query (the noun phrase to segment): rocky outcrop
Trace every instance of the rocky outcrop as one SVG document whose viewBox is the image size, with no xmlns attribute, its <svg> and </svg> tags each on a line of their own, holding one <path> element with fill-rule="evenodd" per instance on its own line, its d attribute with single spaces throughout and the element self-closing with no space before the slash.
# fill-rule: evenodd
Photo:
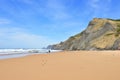
<svg viewBox="0 0 120 80">
<path fill-rule="evenodd" d="M 58 44 L 52 45 L 51 45 L 47 48 L 62 50 L 111 50 L 115 49 L 113 50 L 120 48 L 120 36 L 119 38 L 120 30 L 120 20 L 104 19 L 98 18 L 94 18 L 88 25 L 87 29 L 80 33 L 74 36 L 72 36 L 67 40 Z"/>
</svg>

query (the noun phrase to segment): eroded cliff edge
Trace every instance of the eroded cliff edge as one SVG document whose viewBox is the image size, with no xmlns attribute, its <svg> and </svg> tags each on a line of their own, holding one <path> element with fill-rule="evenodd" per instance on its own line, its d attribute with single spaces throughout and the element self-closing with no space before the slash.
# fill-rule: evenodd
<svg viewBox="0 0 120 80">
<path fill-rule="evenodd" d="M 50 49 L 65 50 L 116 50 L 120 48 L 120 20 L 106 19 L 98 18 L 94 18 L 93 20 L 89 22 L 88 26 L 85 30 L 80 33 L 70 37 L 69 39 L 65 41 L 58 44 L 50 45 L 47 47 Z"/>
</svg>

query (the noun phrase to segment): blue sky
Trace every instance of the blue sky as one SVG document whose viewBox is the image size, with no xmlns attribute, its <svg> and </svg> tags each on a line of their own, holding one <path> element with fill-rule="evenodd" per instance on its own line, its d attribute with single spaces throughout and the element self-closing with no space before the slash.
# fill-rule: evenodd
<svg viewBox="0 0 120 80">
<path fill-rule="evenodd" d="M 50 44 L 58 43 L 58 42 L 66 40 L 67 38 L 80 32 L 86 28 L 88 24 L 89 21 L 96 17 L 99 18 L 108 18 L 119 19 L 120 13 L 120 1 L 118 0 L 0 0 L 0 48 L 40 48 L 46 46 Z"/>
</svg>

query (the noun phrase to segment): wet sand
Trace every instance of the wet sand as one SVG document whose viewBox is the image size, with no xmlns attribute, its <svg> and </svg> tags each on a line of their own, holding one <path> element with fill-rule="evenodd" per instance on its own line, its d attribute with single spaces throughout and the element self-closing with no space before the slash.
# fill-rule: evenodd
<svg viewBox="0 0 120 80">
<path fill-rule="evenodd" d="M 19 58 L 15 58 L 11 59 L 0 60 L 0 80 L 120 80 L 120 51 L 65 51 L 63 52 L 51 53 L 45 54 L 33 55 Z"/>
</svg>

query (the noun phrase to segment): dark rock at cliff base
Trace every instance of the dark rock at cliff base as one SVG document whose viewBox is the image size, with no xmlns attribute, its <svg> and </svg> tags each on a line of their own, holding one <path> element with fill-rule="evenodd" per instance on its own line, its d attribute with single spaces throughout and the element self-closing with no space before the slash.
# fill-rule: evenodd
<svg viewBox="0 0 120 80">
<path fill-rule="evenodd" d="M 80 33 L 76 35 L 72 36 L 67 40 L 58 44 L 50 45 L 47 47 L 50 49 L 65 50 L 116 50 L 120 48 L 120 20 L 106 19 L 98 18 L 94 18 L 88 25 L 88 26 L 85 30 Z"/>
</svg>

